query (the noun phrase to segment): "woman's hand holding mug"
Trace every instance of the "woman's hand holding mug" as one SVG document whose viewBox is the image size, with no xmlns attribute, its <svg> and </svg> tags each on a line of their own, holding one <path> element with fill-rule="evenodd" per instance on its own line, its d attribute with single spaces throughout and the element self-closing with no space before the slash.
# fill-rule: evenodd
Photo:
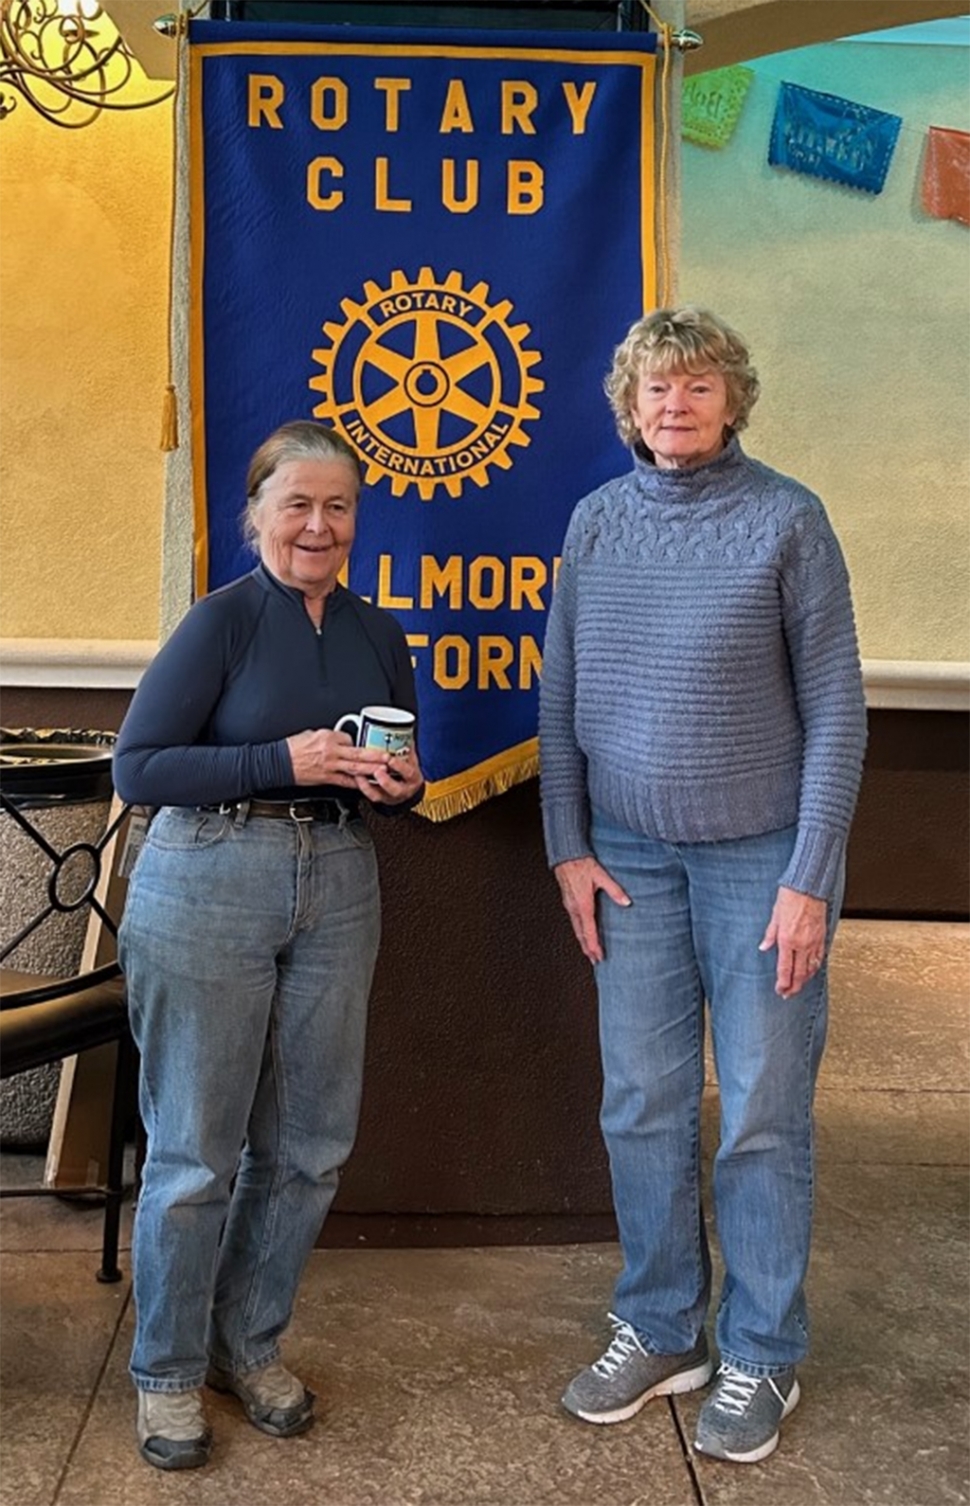
<svg viewBox="0 0 970 1506">
<path fill-rule="evenodd" d="M 359 787 L 359 781 L 381 769 L 386 769 L 391 756 L 378 748 L 359 748 L 347 733 L 329 729 L 305 730 L 286 739 L 291 760 L 294 783 L 300 786 L 329 784 L 354 789 Z"/>
<path fill-rule="evenodd" d="M 358 778 L 357 787 L 366 798 L 375 803 L 398 804 L 413 797 L 420 789 L 424 780 L 413 746 L 404 752 L 388 755 L 388 764 L 378 765 L 373 774 Z"/>
<path fill-rule="evenodd" d="M 423 776 L 413 746 L 415 719 L 414 714 L 401 708 L 382 706 L 366 706 L 358 713 L 349 713 L 338 719 L 336 726 L 341 736 L 345 730 L 352 731 L 361 752 L 383 752 L 383 761 L 357 778 L 357 788 L 370 800 L 377 803 L 397 804 L 409 799 L 418 792 L 423 782 Z"/>
</svg>

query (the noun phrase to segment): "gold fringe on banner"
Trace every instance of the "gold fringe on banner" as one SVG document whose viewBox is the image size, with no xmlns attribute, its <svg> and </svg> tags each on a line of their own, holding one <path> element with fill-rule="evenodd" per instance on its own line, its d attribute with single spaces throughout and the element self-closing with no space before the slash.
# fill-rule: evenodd
<svg viewBox="0 0 970 1506">
<path fill-rule="evenodd" d="M 458 775 L 431 784 L 423 800 L 416 808 L 417 813 L 434 822 L 442 822 L 473 809 L 486 800 L 538 775 L 539 765 L 538 739 L 533 738 Z"/>
</svg>

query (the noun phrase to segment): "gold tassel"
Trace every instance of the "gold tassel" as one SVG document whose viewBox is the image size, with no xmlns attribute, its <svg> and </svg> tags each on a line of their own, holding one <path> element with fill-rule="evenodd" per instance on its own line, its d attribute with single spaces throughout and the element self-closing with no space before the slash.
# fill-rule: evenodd
<svg viewBox="0 0 970 1506">
<path fill-rule="evenodd" d="M 171 452 L 178 448 L 179 441 L 178 434 L 178 407 L 177 396 L 174 385 L 170 383 L 166 387 L 163 402 L 161 449 L 165 452 Z"/>
<path fill-rule="evenodd" d="M 539 760 L 536 754 L 513 766 L 492 772 L 474 783 L 459 790 L 436 796 L 433 792 L 425 797 L 415 808 L 416 813 L 435 823 L 442 822 L 470 811 L 489 798 L 504 793 L 516 785 L 537 776 L 539 771 Z"/>
</svg>

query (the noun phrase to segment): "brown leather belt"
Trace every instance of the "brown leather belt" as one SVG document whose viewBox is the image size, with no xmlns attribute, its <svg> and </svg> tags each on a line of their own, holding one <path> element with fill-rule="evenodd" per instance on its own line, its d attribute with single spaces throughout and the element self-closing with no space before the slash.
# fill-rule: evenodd
<svg viewBox="0 0 970 1506">
<path fill-rule="evenodd" d="M 359 813 L 356 806 L 345 805 L 337 799 L 320 799 L 316 800 L 273 801 L 245 800 L 225 802 L 219 805 L 202 808 L 244 820 L 255 818 L 286 819 L 299 824 L 315 822 L 338 824 L 343 820 L 354 818 Z"/>
</svg>

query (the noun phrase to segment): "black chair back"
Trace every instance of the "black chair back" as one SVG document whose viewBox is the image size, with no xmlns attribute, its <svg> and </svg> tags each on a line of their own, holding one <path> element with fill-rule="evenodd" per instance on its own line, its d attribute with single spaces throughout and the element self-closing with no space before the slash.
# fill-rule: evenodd
<svg viewBox="0 0 970 1506">
<path fill-rule="evenodd" d="M 100 1281 L 119 1281 L 118 1252 L 126 1126 L 133 1062 L 124 985 L 116 955 L 116 941 L 125 888 L 122 862 L 131 809 L 114 800 L 104 832 L 97 838 L 59 843 L 41 821 L 39 812 L 91 800 L 111 801 L 110 744 L 81 749 L 63 734 L 0 733 L 0 811 L 29 844 L 24 861 L 35 865 L 28 914 L 20 906 L 10 934 L 0 937 L 0 1078 L 4 1079 L 108 1045 L 117 1046 L 103 1181 L 0 1189 L 0 1196 L 93 1194 L 105 1200 Z M 44 958 L 43 929 L 85 913 L 89 916 L 80 962 L 56 976 L 36 965 L 37 954 Z"/>
</svg>

